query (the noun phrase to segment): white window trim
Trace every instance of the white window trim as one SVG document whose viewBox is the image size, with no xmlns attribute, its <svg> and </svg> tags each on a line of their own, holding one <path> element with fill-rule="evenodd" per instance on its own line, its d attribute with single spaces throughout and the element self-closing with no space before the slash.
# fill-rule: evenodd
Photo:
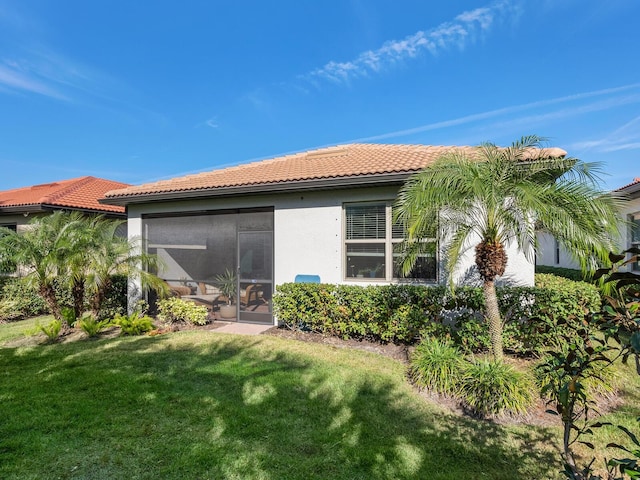
<svg viewBox="0 0 640 480">
<path fill-rule="evenodd" d="M 343 204 L 342 213 L 342 277 L 344 281 L 351 282 L 384 283 L 397 283 L 404 282 L 438 284 L 439 272 L 439 261 L 438 256 L 439 248 L 436 248 L 436 256 L 435 260 L 436 268 L 436 273 L 433 279 L 420 278 L 408 279 L 398 278 L 393 276 L 393 247 L 397 244 L 402 243 L 404 239 L 397 238 L 393 238 L 393 205 L 395 200 L 385 199 L 384 200 L 357 202 L 348 202 Z M 357 277 L 352 277 L 348 276 L 347 254 L 347 244 L 370 244 L 373 243 L 385 244 L 385 278 Z M 375 206 L 378 205 L 385 205 L 385 239 L 347 239 L 347 207 L 354 206 Z M 428 240 L 436 242 L 436 237 Z"/>
</svg>

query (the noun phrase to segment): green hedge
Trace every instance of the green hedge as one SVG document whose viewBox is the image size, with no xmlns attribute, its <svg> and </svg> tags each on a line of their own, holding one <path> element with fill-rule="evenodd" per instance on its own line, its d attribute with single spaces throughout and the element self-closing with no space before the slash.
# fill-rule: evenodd
<svg viewBox="0 0 640 480">
<path fill-rule="evenodd" d="M 575 281 L 583 281 L 587 280 L 585 276 L 581 270 L 559 267 L 555 267 L 543 265 L 536 265 L 535 270 L 536 274 L 551 274 L 560 277 Z"/>
<path fill-rule="evenodd" d="M 367 286 L 320 284 L 299 284 L 287 283 L 279 286 L 274 297 L 274 311 L 280 323 L 291 329 L 304 330 L 345 338 L 364 339 L 373 341 L 412 344 L 425 335 L 451 338 L 462 350 L 475 352 L 486 350 L 490 347 L 487 325 L 484 321 L 484 301 L 481 288 L 459 287 L 453 293 L 444 286 L 419 286 L 401 285 Z M 543 351 L 549 337 L 556 335 L 566 322 L 581 321 L 586 311 L 597 312 L 601 306 L 597 288 L 582 282 L 574 282 L 551 276 L 537 276 L 537 287 L 505 287 L 497 289 L 499 302 L 505 324 L 504 335 L 505 350 L 520 354 L 538 354 Z"/>
</svg>

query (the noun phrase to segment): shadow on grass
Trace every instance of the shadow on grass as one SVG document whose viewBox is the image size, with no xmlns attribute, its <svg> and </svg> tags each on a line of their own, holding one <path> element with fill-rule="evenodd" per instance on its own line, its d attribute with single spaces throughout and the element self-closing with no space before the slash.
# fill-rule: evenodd
<svg viewBox="0 0 640 480">
<path fill-rule="evenodd" d="M 1 478 L 160 478 L 289 479 L 330 478 L 369 479 L 550 478 L 559 470 L 556 452 L 543 447 L 557 443 L 548 429 L 510 428 L 453 416 L 423 403 L 396 374 L 352 365 L 348 360 L 349 353 L 316 346 L 289 348 L 282 340 L 260 337 L 239 337 L 214 334 L 204 342 L 194 334 L 150 337 L 0 351 L 0 468 Z M 383 362 L 372 355 L 361 361 Z"/>
</svg>

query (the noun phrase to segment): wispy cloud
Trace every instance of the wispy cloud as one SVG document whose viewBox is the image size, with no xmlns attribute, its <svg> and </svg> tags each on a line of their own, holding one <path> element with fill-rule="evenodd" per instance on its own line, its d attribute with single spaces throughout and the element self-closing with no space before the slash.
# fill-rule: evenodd
<svg viewBox="0 0 640 480">
<path fill-rule="evenodd" d="M 219 127 L 219 122 L 217 116 L 212 116 L 206 120 L 195 125 L 195 128 L 204 127 L 208 127 L 214 129 L 218 129 Z"/>
<path fill-rule="evenodd" d="M 497 23 L 506 19 L 518 19 L 520 11 L 519 3 L 512 0 L 499 0 L 485 7 L 461 13 L 452 21 L 443 23 L 428 31 L 419 31 L 401 40 L 392 40 L 385 43 L 379 48 L 375 50 L 369 50 L 358 55 L 355 59 L 346 61 L 330 61 L 322 67 L 300 77 L 313 83 L 319 80 L 326 80 L 338 83 L 347 83 L 352 79 L 379 72 L 399 62 L 416 57 L 420 53 L 426 52 L 434 56 L 445 50 L 452 48 L 464 49 L 467 45 L 475 41 L 476 36 L 488 33 Z"/>
<path fill-rule="evenodd" d="M 505 117 L 510 115 L 556 105 L 560 105 L 605 96 L 611 97 L 574 106 L 523 117 L 509 119 L 509 125 L 516 123 L 520 125 L 525 124 L 539 123 L 555 119 L 579 115 L 595 111 L 606 110 L 617 106 L 640 102 L 640 94 L 627 94 L 627 92 L 640 89 L 640 83 L 623 86 L 581 93 L 501 108 L 419 126 L 357 139 L 347 142 L 366 142 L 377 141 L 405 136 L 467 124 L 495 118 Z"/>
<path fill-rule="evenodd" d="M 572 147 L 584 151 L 591 150 L 599 152 L 611 152 L 627 150 L 633 150 L 640 149 L 640 116 L 638 116 L 612 131 L 602 138 L 575 143 Z"/>
<path fill-rule="evenodd" d="M 32 75 L 28 72 L 20 71 L 16 66 L 15 62 L 5 62 L 5 65 L 0 65 L 0 86 L 3 87 L 2 91 L 9 93 L 14 93 L 23 92 L 34 93 L 61 100 L 69 100 L 68 97 L 60 92 L 55 88 L 49 85 L 44 81 L 36 76 Z"/>
</svg>

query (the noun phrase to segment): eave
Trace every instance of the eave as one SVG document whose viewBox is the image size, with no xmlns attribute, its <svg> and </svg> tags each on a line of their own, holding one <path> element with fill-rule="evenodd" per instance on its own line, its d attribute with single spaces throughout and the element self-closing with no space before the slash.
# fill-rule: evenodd
<svg viewBox="0 0 640 480">
<path fill-rule="evenodd" d="M 348 188 L 357 188 L 393 185 L 402 185 L 408 178 L 419 170 L 416 171 L 384 174 L 362 175 L 346 177 L 291 181 L 223 187 L 219 187 L 135 194 L 119 196 L 112 196 L 100 199 L 99 203 L 112 205 L 123 206 L 134 204 L 179 200 L 228 197 L 250 195 L 329 190 Z"/>
</svg>

